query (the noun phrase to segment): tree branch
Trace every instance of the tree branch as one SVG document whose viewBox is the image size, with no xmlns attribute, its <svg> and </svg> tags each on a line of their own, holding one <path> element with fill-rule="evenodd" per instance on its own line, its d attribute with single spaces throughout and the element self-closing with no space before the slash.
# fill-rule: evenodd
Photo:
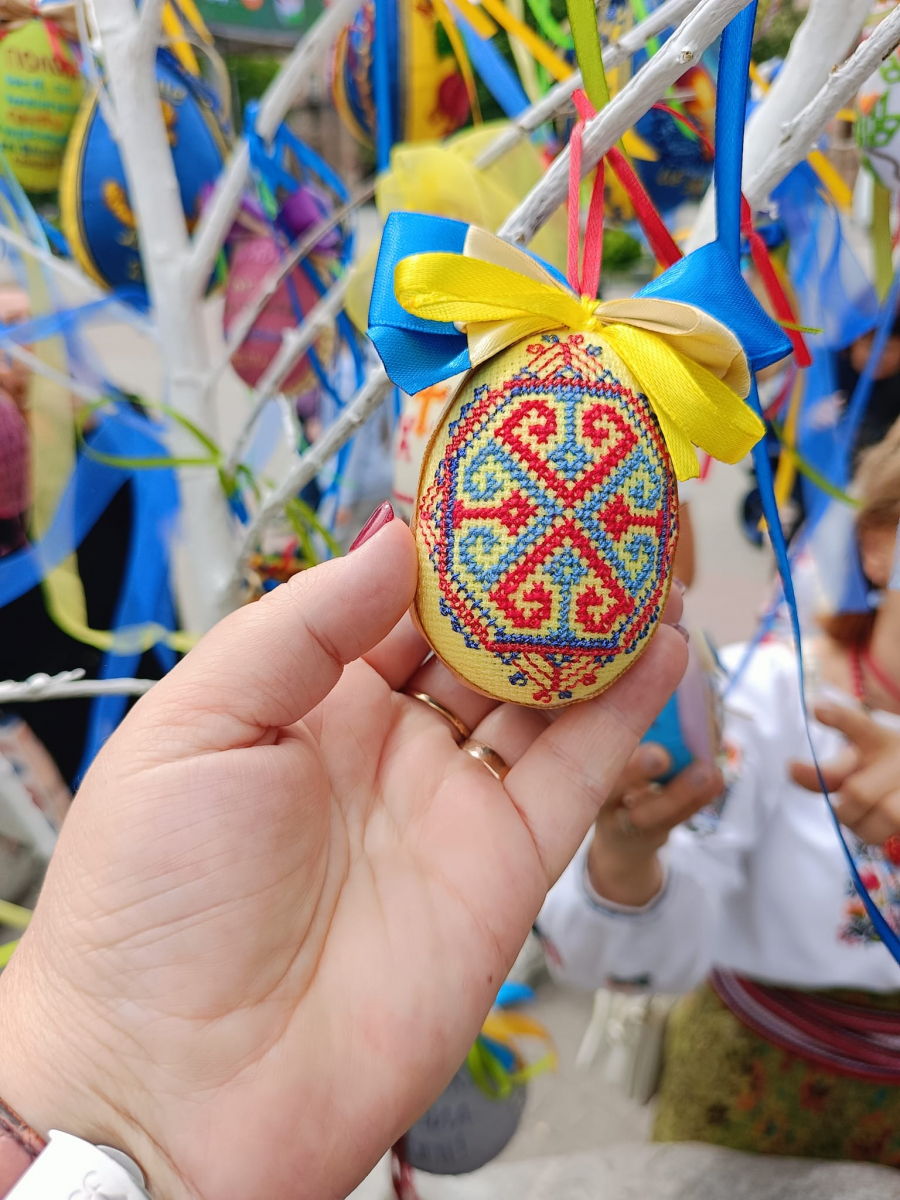
<svg viewBox="0 0 900 1200">
<path fill-rule="evenodd" d="M 240 592 L 246 564 L 256 546 L 263 531 L 271 521 L 283 513 L 286 503 L 303 489 L 324 467 L 329 460 L 360 429 L 379 407 L 392 386 L 383 368 L 379 365 L 334 422 L 326 429 L 322 435 L 300 458 L 281 483 L 270 493 L 246 530 L 229 589 L 229 599 L 233 605 Z"/>
<path fill-rule="evenodd" d="M 251 412 L 240 433 L 230 454 L 226 471 L 233 471 L 240 462 L 253 428 L 262 409 L 271 397 L 279 391 L 284 381 L 300 358 L 309 350 L 322 330 L 334 321 L 342 309 L 353 270 L 348 270 L 342 278 L 338 280 L 310 311 L 298 327 L 288 329 L 284 332 L 281 345 L 257 384 L 251 396 Z"/>
<path fill-rule="evenodd" d="M 832 71 L 824 85 L 807 105 L 791 120 L 782 126 L 780 142 L 769 153 L 766 160 L 746 183 L 745 192 L 752 207 L 759 207 L 773 189 L 814 148 L 819 137 L 841 109 L 852 102 L 860 87 L 884 59 L 888 57 L 900 43 L 900 7 L 879 24 L 870 37 L 862 43 L 846 62 Z"/>
<path fill-rule="evenodd" d="M 569 79 L 555 85 L 544 97 L 524 111 L 510 127 L 502 132 L 498 137 L 475 161 L 475 167 L 486 168 L 505 154 L 524 137 L 555 116 L 565 108 L 574 91 L 582 85 L 581 71 L 575 71 Z M 645 19 L 626 33 L 619 42 L 608 45 L 602 55 L 604 67 L 609 72 L 645 46 L 649 40 L 671 25 L 678 23 L 697 6 L 699 0 L 666 0 Z"/>
<path fill-rule="evenodd" d="M 778 141 L 783 123 L 814 98 L 827 79 L 830 71 L 852 51 L 871 5 L 871 0 L 812 0 L 807 15 L 792 41 L 784 63 L 764 98 L 748 119 L 744 144 L 743 177 L 746 181 L 765 168 Z M 715 235 L 715 188 L 711 186 L 704 197 L 687 242 L 689 252 L 710 241 Z"/>
<path fill-rule="evenodd" d="M 322 238 L 355 210 L 371 198 L 375 189 L 375 179 L 369 179 L 360 185 L 345 204 L 326 217 L 292 245 L 283 257 L 264 278 L 237 316 L 230 329 L 223 352 L 215 363 L 210 384 L 214 383 L 228 364 L 235 351 L 243 342 L 263 308 L 296 263 L 306 258 Z"/>
<path fill-rule="evenodd" d="M 704 0 L 661 48 L 595 118 L 587 124 L 583 137 L 582 176 L 588 174 L 598 162 L 691 65 L 697 63 L 706 47 L 714 41 L 731 19 L 746 6 L 749 0 Z M 527 245 L 566 198 L 568 190 L 569 152 L 567 147 L 555 160 L 539 183 L 499 229 L 500 236 L 515 244 Z"/>
<path fill-rule="evenodd" d="M 337 35 L 354 17 L 363 0 L 333 0 L 291 54 L 261 99 L 257 119 L 257 131 L 265 141 L 270 139 L 289 110 L 304 78 L 312 71 Z M 249 153 L 247 140 L 241 138 L 218 181 L 195 231 L 190 257 L 186 267 L 184 283 L 191 295 L 199 297 L 203 293 L 217 257 L 237 213 L 249 172 Z"/>
</svg>

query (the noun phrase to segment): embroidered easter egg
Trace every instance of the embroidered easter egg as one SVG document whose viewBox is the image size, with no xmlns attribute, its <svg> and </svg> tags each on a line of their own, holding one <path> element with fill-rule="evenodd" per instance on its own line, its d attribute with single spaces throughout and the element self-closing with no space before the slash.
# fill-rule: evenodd
<svg viewBox="0 0 900 1200">
<path fill-rule="evenodd" d="M 384 0 L 383 9 L 377 15 L 388 24 L 387 46 L 390 93 L 391 144 L 443 138 L 466 123 L 470 110 L 468 93 L 455 59 L 429 0 Z M 377 133 L 374 64 L 376 6 L 373 0 L 366 0 L 356 17 L 337 39 L 332 67 L 332 92 L 337 110 L 349 132 L 363 144 L 371 145 Z"/>
<path fill-rule="evenodd" d="M 76 55 L 56 28 L 38 18 L 6 31 L 0 46 L 0 145 L 12 170 L 25 190 L 32 193 L 51 192 L 57 188 L 65 147 L 82 98 L 83 85 Z"/>
<path fill-rule="evenodd" d="M 391 500 L 395 509 L 408 522 L 413 515 L 422 461 L 433 431 L 450 396 L 465 376 L 464 372 L 433 385 L 413 395 L 401 393 L 401 410 L 394 437 L 393 454 L 393 482 Z"/>
<path fill-rule="evenodd" d="M 854 134 L 868 166 L 884 186 L 893 192 L 900 191 L 900 55 L 896 52 L 885 60 L 861 88 L 857 102 L 857 118 L 854 124 Z"/>
<path fill-rule="evenodd" d="M 658 625 L 667 598 L 678 527 L 677 487 L 670 457 L 651 407 L 627 368 L 597 333 L 570 333 L 522 340 L 472 372 L 442 416 L 423 461 L 414 526 L 419 558 L 419 583 L 415 603 L 417 619 L 437 655 L 470 686 L 496 699 L 550 709 L 587 699 L 603 691 L 638 659 Z"/>
<path fill-rule="evenodd" d="M 251 387 L 255 387 L 281 347 L 285 330 L 298 326 L 319 300 L 319 293 L 303 266 L 298 266 L 289 274 L 289 279 L 282 282 L 263 308 L 244 340 L 232 355 L 231 364 L 240 378 Z M 254 237 L 239 241 L 232 253 L 224 305 L 223 324 L 226 337 L 238 316 L 282 257 L 282 252 L 271 237 Z M 316 379 L 309 355 L 302 355 L 279 389 L 286 395 L 298 394 L 315 386 Z M 324 366 L 330 366 L 335 347 L 334 327 L 329 325 L 317 338 L 315 349 Z"/>
</svg>

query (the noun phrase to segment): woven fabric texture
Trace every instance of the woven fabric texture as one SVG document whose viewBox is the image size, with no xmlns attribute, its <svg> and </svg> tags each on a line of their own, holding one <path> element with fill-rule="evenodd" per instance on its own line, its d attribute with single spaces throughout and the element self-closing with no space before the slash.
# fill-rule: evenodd
<svg viewBox="0 0 900 1200">
<path fill-rule="evenodd" d="M 520 342 L 471 373 L 436 431 L 424 459 L 414 525 L 420 569 L 416 606 L 418 621 L 438 656 L 469 685 L 494 698 L 540 708 L 557 707 L 596 696 L 635 662 L 658 623 L 666 601 L 677 538 L 677 490 L 670 458 L 652 410 L 624 365 L 596 333 L 575 333 Z"/>
</svg>

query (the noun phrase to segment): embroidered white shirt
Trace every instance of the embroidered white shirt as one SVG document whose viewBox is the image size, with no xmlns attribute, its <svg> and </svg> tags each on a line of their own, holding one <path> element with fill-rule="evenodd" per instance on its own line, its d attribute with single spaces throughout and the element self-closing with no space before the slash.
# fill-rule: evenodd
<svg viewBox="0 0 900 1200">
<path fill-rule="evenodd" d="M 849 871 L 823 797 L 795 786 L 787 773 L 791 759 L 810 759 L 803 719 L 794 650 L 779 642 L 761 646 L 728 697 L 725 734 L 732 782 L 721 800 L 673 832 L 663 854 L 667 877 L 662 892 L 641 910 L 607 904 L 591 890 L 585 871 L 589 837 L 548 897 L 537 926 L 553 947 L 557 973 L 582 987 L 597 988 L 613 981 L 638 981 L 653 991 L 679 992 L 692 988 L 714 965 L 772 983 L 806 988 L 855 987 L 873 991 L 900 991 L 900 968 L 876 937 L 850 882 Z M 861 873 L 894 928 L 900 929 L 900 869 L 880 847 L 867 847 L 847 833 Z M 810 718 L 818 761 L 826 762 L 842 748 L 842 735 Z M 817 695 L 849 705 L 857 702 L 833 688 L 821 688 Z M 743 647 L 734 647 L 723 656 L 730 669 L 741 659 Z M 900 729 L 900 718 L 881 712 L 876 718 Z"/>
</svg>

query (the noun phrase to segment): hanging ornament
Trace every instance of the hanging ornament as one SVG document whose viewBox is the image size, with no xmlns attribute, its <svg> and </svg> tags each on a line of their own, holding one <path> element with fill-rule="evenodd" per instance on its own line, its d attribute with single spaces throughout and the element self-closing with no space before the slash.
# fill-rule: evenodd
<svg viewBox="0 0 900 1200">
<path fill-rule="evenodd" d="M 411 395 L 462 370 L 468 372 L 432 435 L 422 466 L 413 525 L 420 567 L 414 614 L 438 657 L 474 689 L 500 700 L 551 709 L 601 693 L 640 656 L 658 626 L 668 594 L 679 520 L 676 480 L 699 474 L 693 443 L 725 461 L 736 463 L 763 434 L 763 425 L 744 403 L 751 379 L 740 342 L 723 324 L 692 304 L 648 297 L 605 303 L 580 295 L 535 258 L 472 226 L 414 214 L 393 214 L 386 225 L 372 299 L 369 333 L 393 381 Z M 759 309 L 759 319 L 784 340 Z"/>
<path fill-rule="evenodd" d="M 674 87 L 676 108 L 672 112 L 665 108 L 651 108 L 636 124 L 635 131 L 652 152 L 651 156 L 636 157 L 635 168 L 655 207 L 662 212 L 668 212 L 688 201 L 698 201 L 707 189 L 712 176 L 714 156 L 710 148 L 714 134 L 715 104 L 716 94 L 714 81 L 705 65 L 694 66 L 678 80 Z M 705 135 L 706 141 L 673 114 L 681 110 L 692 125 Z"/>
<path fill-rule="evenodd" d="M 408 1170 L 413 1167 L 431 1174 L 454 1175 L 472 1172 L 496 1158 L 514 1136 L 525 1108 L 528 1081 L 557 1067 L 557 1055 L 546 1027 L 514 1007 L 534 1000 L 534 993 L 527 985 L 505 983 L 466 1060 L 443 1093 L 407 1133 L 395 1149 L 395 1190 L 401 1195 L 398 1176 L 407 1175 L 408 1195 L 416 1194 Z M 541 1046 L 541 1055 L 532 1062 L 525 1058 L 525 1042 Z"/>
<path fill-rule="evenodd" d="M 58 186 L 63 155 L 82 98 L 83 86 L 76 55 L 55 26 L 40 17 L 3 32 L 0 42 L 0 145 L 13 172 L 27 193 L 54 192 Z"/>
<path fill-rule="evenodd" d="M 284 331 L 297 326 L 319 300 L 319 293 L 306 269 L 299 264 L 279 286 L 262 310 L 244 340 L 231 357 L 232 366 L 241 379 L 252 387 L 256 385 L 281 347 Z M 240 238 L 233 249 L 225 294 L 224 329 L 226 338 L 234 322 L 248 302 L 252 300 L 265 279 L 281 260 L 282 253 L 272 236 Z M 304 355 L 293 368 L 280 389 L 285 395 L 297 395 L 315 386 L 316 379 L 309 355 Z M 330 365 L 336 351 L 334 326 L 329 326 L 317 338 L 315 351 L 321 363 Z"/>
<path fill-rule="evenodd" d="M 63 229 L 73 254 L 88 275 L 105 287 L 144 286 L 139 248 L 140 232 L 130 199 L 120 154 L 98 103 L 96 92 L 86 98 L 78 115 L 65 153 L 60 190 L 60 206 Z M 227 149 L 226 132 L 219 118 L 214 95 L 198 80 L 184 71 L 170 53 L 159 51 L 156 66 L 159 95 L 183 206 L 190 228 L 200 214 L 202 197 L 220 174 Z"/>
<path fill-rule="evenodd" d="M 393 486 L 391 499 L 396 511 L 409 522 L 414 512 L 422 461 L 434 430 L 451 396 L 464 377 L 462 373 L 424 388 L 413 396 L 401 393 L 401 411 L 394 437 L 393 460 Z"/>
<path fill-rule="evenodd" d="M 857 102 L 857 118 L 854 124 L 854 133 L 865 163 L 884 187 L 893 192 L 900 192 L 900 55 L 895 51 L 861 87 Z"/>
<path fill-rule="evenodd" d="M 373 0 L 366 0 L 353 23 L 344 31 L 337 41 L 332 71 L 332 90 L 336 106 L 348 130 L 362 143 L 370 146 L 377 137 L 377 118 L 391 121 L 390 144 L 446 137 L 467 122 L 470 110 L 467 88 L 453 54 L 442 48 L 436 14 L 429 0 L 378 0 L 378 18 L 386 21 L 387 61 L 390 100 L 388 113 L 376 112 L 374 69 L 375 56 L 376 6 Z"/>
</svg>

